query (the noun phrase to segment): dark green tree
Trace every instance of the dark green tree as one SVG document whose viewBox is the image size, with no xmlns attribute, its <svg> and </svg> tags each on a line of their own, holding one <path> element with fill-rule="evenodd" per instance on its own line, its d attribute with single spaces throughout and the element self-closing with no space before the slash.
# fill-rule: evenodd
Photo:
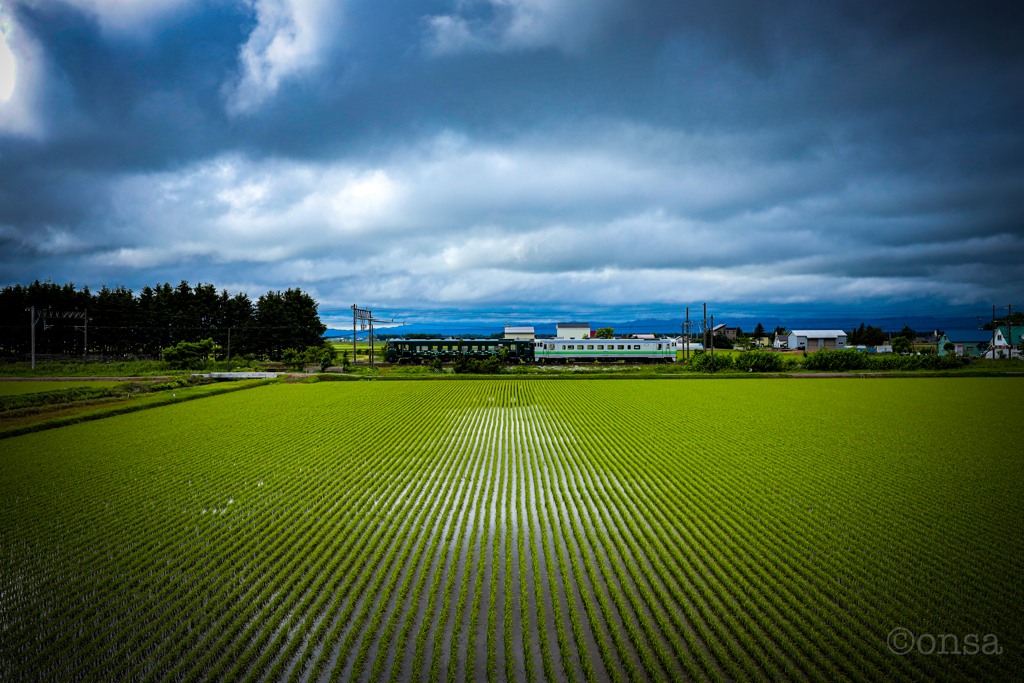
<svg viewBox="0 0 1024 683">
<path fill-rule="evenodd" d="M 172 347 L 164 349 L 163 356 L 164 361 L 181 370 L 202 370 L 214 350 L 214 341 L 210 338 L 196 342 L 182 341 Z"/>
<path fill-rule="evenodd" d="M 260 297 L 256 305 L 256 325 L 259 329 L 259 349 L 273 360 L 280 360 L 285 348 L 318 346 L 323 335 L 327 328 L 320 321 L 317 310 L 319 305 L 308 295 L 297 288 L 284 291 L 272 291 Z"/>
</svg>

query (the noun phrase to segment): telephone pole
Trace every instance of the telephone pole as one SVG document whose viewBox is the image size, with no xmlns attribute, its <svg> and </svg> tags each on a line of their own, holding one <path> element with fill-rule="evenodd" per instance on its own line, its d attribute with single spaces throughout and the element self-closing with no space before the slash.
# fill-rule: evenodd
<svg viewBox="0 0 1024 683">
<path fill-rule="evenodd" d="M 702 351 L 707 353 L 707 342 L 708 338 L 707 327 L 707 316 L 706 303 L 704 303 L 703 306 L 702 334 Z"/>
<path fill-rule="evenodd" d="M 996 307 L 997 306 L 993 305 L 992 310 L 992 340 L 991 347 L 992 359 L 995 360 L 996 358 L 995 345 L 996 336 L 995 313 Z"/>
<path fill-rule="evenodd" d="M 35 369 L 35 327 L 37 322 L 45 316 L 44 312 L 40 312 L 40 314 L 37 318 L 35 306 L 26 309 L 30 314 L 30 326 L 31 348 L 31 368 Z"/>
<path fill-rule="evenodd" d="M 1006 342 L 1009 347 L 1008 354 L 1008 359 L 1012 361 L 1013 351 L 1012 324 L 1012 304 L 1006 307 L 1008 311 L 1007 322 L 1008 328 Z"/>
<path fill-rule="evenodd" d="M 690 361 L 689 360 L 689 352 L 690 330 L 689 311 L 689 307 L 686 307 L 686 312 L 685 335 L 686 339 L 685 344 L 685 350 L 684 357 L 686 362 Z"/>
<path fill-rule="evenodd" d="M 712 314 L 710 319 L 711 325 L 710 337 L 711 351 L 711 370 L 713 373 L 715 369 L 714 364 L 714 315 Z"/>
</svg>

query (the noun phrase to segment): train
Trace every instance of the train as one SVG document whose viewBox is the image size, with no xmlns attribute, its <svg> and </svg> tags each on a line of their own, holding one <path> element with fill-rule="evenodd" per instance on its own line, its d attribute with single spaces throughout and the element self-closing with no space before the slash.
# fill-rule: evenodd
<svg viewBox="0 0 1024 683">
<path fill-rule="evenodd" d="M 477 361 L 499 356 L 507 363 L 534 363 L 605 362 L 622 361 L 644 363 L 662 363 L 675 362 L 681 345 L 673 339 L 566 339 L 557 338 L 535 340 L 513 339 L 396 339 L 386 342 L 385 362 L 399 364 L 425 364 L 439 358 L 442 362 L 454 362 L 463 356 Z"/>
</svg>

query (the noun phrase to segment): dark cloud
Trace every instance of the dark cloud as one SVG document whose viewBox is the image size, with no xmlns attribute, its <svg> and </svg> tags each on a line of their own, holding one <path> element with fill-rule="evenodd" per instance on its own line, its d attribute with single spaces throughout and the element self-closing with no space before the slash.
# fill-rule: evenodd
<svg viewBox="0 0 1024 683">
<path fill-rule="evenodd" d="M 690 301 L 695 297 L 730 301 L 879 300 L 915 295 L 961 304 L 1019 292 L 1022 227 L 1024 56 L 1021 15 L 1011 4 L 717 1 L 628 3 L 623 0 L 389 3 L 268 0 L 218 5 L 166 0 L 155 10 L 126 15 L 123 3 L 20 1 L 9 10 L 16 32 L 8 42 L 27 68 L 13 100 L 0 106 L 0 281 L 40 278 L 134 285 L 185 278 L 247 288 L 301 284 L 333 302 L 357 298 L 394 304 L 609 303 Z"/>
</svg>

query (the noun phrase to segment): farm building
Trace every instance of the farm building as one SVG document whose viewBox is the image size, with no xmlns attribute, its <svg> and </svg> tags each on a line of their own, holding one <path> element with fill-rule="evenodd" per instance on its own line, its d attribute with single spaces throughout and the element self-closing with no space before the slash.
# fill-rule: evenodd
<svg viewBox="0 0 1024 683">
<path fill-rule="evenodd" d="M 1000 326 L 999 330 L 1010 346 L 1019 347 L 1024 341 L 1024 326 L 1016 325 L 1011 328 L 1007 326 Z"/>
<path fill-rule="evenodd" d="M 787 349 L 789 340 L 788 333 L 785 332 L 776 334 L 774 342 L 772 344 L 773 348 L 782 349 Z"/>
<path fill-rule="evenodd" d="M 805 350 L 809 352 L 825 349 L 845 349 L 847 333 L 842 330 L 794 330 L 788 334 L 788 348 L 795 350 Z"/>
<path fill-rule="evenodd" d="M 532 326 L 508 326 L 504 328 L 504 339 L 512 339 L 535 340 L 535 328 Z"/>
<path fill-rule="evenodd" d="M 562 322 L 556 324 L 556 337 L 560 339 L 585 339 L 591 337 L 590 324 L 583 322 Z"/>
<path fill-rule="evenodd" d="M 984 330 L 948 330 L 943 333 L 938 342 L 938 355 L 947 355 L 951 353 L 944 348 L 947 343 L 952 343 L 954 347 L 953 354 L 961 356 L 982 356 L 993 342 L 993 332 Z"/>
</svg>

